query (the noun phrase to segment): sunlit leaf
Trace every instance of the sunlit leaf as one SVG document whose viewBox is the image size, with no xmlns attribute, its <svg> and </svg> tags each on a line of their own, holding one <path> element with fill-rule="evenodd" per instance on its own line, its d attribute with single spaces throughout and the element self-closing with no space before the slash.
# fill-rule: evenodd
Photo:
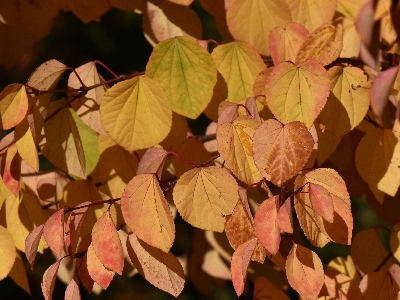
<svg viewBox="0 0 400 300">
<path fill-rule="evenodd" d="M 80 294 L 78 280 L 76 275 L 74 278 L 72 278 L 65 291 L 65 300 L 81 300 L 81 296 Z"/>
<path fill-rule="evenodd" d="M 109 269 L 116 272 L 121 275 L 124 264 L 123 249 L 114 223 L 112 219 L 109 211 L 107 210 L 99 219 L 93 227 L 92 234 L 92 244 L 97 257 L 104 266 Z"/>
<path fill-rule="evenodd" d="M 25 263 L 21 257 L 20 252 L 17 252 L 16 255 L 15 261 L 9 274 L 8 275 L 15 283 L 29 294 L 31 295 L 31 293 L 28 280 L 27 273 L 25 269 Z"/>
<path fill-rule="evenodd" d="M 143 174 L 146 173 L 150 174 L 153 173 L 157 174 L 158 178 L 161 178 L 161 175 L 162 171 L 168 152 L 161 148 L 157 148 L 153 147 L 154 148 L 149 148 L 141 158 L 141 159 L 139 163 L 137 171 L 137 175 Z"/>
<path fill-rule="evenodd" d="M 331 261 L 329 263 L 326 270 L 328 271 L 330 270 L 332 271 L 341 273 L 351 278 L 351 279 L 355 279 L 359 281 L 359 276 L 357 272 L 356 266 L 355 266 L 352 258 L 350 255 L 346 257 L 348 258 L 341 257 L 337 257 Z"/>
<path fill-rule="evenodd" d="M 18 152 L 22 159 L 37 172 L 39 171 L 39 162 L 37 148 L 32 133 L 31 129 L 29 126 L 28 121 L 29 120 L 25 119 L 16 126 L 14 133 Z"/>
<path fill-rule="evenodd" d="M 16 250 L 12 235 L 11 234 L 6 228 L 0 225 L 0 254 L 2 258 L 0 265 L 0 280 L 3 280 L 10 272 L 14 264 L 16 257 Z"/>
<path fill-rule="evenodd" d="M 59 259 L 64 249 L 64 209 L 60 209 L 52 215 L 50 217 L 46 222 L 43 229 L 43 235 L 46 241 L 50 248 L 55 254 Z"/>
<path fill-rule="evenodd" d="M 249 184 L 250 184 L 260 181 L 262 177 L 254 162 L 253 153 L 253 136 L 256 129 L 260 126 L 260 122 L 249 116 L 242 116 L 237 118 L 232 122 L 227 122 L 218 127 L 217 132 L 217 140 L 218 150 L 221 156 L 225 161 L 230 170 L 241 180 Z"/>
<path fill-rule="evenodd" d="M 231 215 L 226 216 L 225 224 L 224 226 L 227 238 L 231 246 L 235 250 L 242 244 L 255 237 L 256 237 L 255 231 L 253 225 L 254 221 L 250 209 L 247 197 L 247 191 L 239 186 L 239 193 L 240 199 L 237 203 L 235 208 Z M 257 241 L 251 260 L 256 261 L 263 263 L 266 255 L 267 254 L 264 247 Z"/>
<path fill-rule="evenodd" d="M 99 151 L 97 145 L 97 134 L 85 124 L 81 120 L 72 109 L 64 108 L 47 121 L 44 126 L 45 138 L 40 145 L 42 152 L 54 165 L 67 172 L 81 178 L 86 178 L 92 172 L 98 161 L 99 157 Z M 53 112 L 61 106 L 61 102 L 59 101 L 53 105 Z"/>
<path fill-rule="evenodd" d="M 279 228 L 288 233 L 293 233 L 294 229 L 293 228 L 293 222 L 292 209 L 291 197 L 290 197 L 285 200 L 285 201 L 280 207 L 278 210 L 277 220 Z"/>
<path fill-rule="evenodd" d="M 254 285 L 253 300 L 263 300 L 268 299 L 279 300 L 277 299 L 284 300 L 289 300 L 289 297 L 280 289 L 274 284 L 264 277 L 259 277 L 255 280 Z"/>
<path fill-rule="evenodd" d="M 349 58 L 354 57 L 359 55 L 360 50 L 360 46 L 361 40 L 356 28 L 355 21 L 354 19 L 350 18 L 344 18 L 342 22 L 343 28 L 343 46 L 341 54 L 340 52 L 340 57 Z"/>
<path fill-rule="evenodd" d="M 11 129 L 17 125 L 23 120 L 27 113 L 28 109 L 28 95 L 27 97 L 25 86 L 21 84 L 14 83 L 7 86 L 0 94 L 0 113 L 1 117 L 0 122 L 0 128 L 3 130 Z"/>
<path fill-rule="evenodd" d="M 100 113 L 102 125 L 106 131 L 115 142 L 129 151 L 151 147 L 160 142 L 165 138 L 171 129 L 172 115 L 170 104 L 163 90 L 158 83 L 148 77 L 140 76 L 118 83 L 106 91 L 100 106 Z M 150 118 L 153 122 L 148 122 Z"/>
<path fill-rule="evenodd" d="M 331 240 L 335 242 L 347 245 L 351 243 L 353 227 L 353 220 L 350 205 L 350 198 L 345 183 L 338 173 L 331 169 L 325 168 L 323 169 L 317 169 L 306 174 L 297 177 L 295 185 L 295 189 L 302 188 L 302 192 L 295 195 L 294 203 L 297 215 L 301 226 L 305 234 L 312 244 L 319 247 L 322 247 Z M 310 184 L 314 184 L 323 187 L 332 199 L 334 212 L 333 217 L 333 222 L 331 223 L 323 219 L 314 209 L 310 197 Z"/>
<path fill-rule="evenodd" d="M 253 137 L 253 143 L 254 162 L 262 176 L 272 181 L 276 185 L 281 186 L 281 184 L 295 175 L 302 169 L 309 158 L 314 145 L 314 140 L 306 127 L 301 122 L 293 122 L 283 125 L 278 121 L 270 119 L 257 128 Z"/>
<path fill-rule="evenodd" d="M 231 263 L 231 267 L 232 281 L 237 295 L 240 296 L 243 292 L 245 283 L 247 276 L 247 271 L 249 266 L 250 260 L 253 254 L 253 252 L 257 243 L 257 238 L 253 238 L 239 246 L 234 253 L 232 257 Z"/>
<path fill-rule="evenodd" d="M 286 272 L 289 283 L 299 294 L 308 298 L 316 299 L 324 283 L 324 273 L 322 264 L 317 254 L 309 249 L 297 244 L 294 244 L 288 255 L 286 263 Z"/>
<path fill-rule="evenodd" d="M 16 196 L 17 196 L 20 189 L 20 181 L 21 163 L 21 159 L 19 155 L 17 150 L 17 146 L 14 142 L 14 132 L 12 132 L 2 139 L 0 145 L 1 145 L 0 158 L 0 171 L 2 179 L 6 187 Z"/>
<path fill-rule="evenodd" d="M 130 234 L 127 240 L 127 247 L 130 258 L 133 264 L 138 270 L 141 275 L 152 284 L 160 289 L 173 295 L 176 297 L 180 294 L 183 289 L 185 281 L 183 269 L 177 258 L 170 253 L 163 252 L 162 250 L 153 247 L 138 239 L 134 234 Z"/>
<path fill-rule="evenodd" d="M 263 69 L 258 75 L 253 85 L 253 94 L 254 96 L 261 95 L 265 95 L 265 83 L 267 78 L 274 68 L 275 67 L 270 67 Z M 256 98 L 263 103 L 265 102 L 265 98 L 259 97 L 261 98 Z"/>
<path fill-rule="evenodd" d="M 323 65 L 327 65 L 331 63 L 338 58 L 342 50 L 343 46 L 343 26 L 339 23 L 336 27 L 329 24 L 323 25 L 313 32 L 304 42 L 299 50 L 295 60 L 296 65 L 300 65 L 308 59 L 314 59 Z"/>
<path fill-rule="evenodd" d="M 312 206 L 315 213 L 319 215 L 325 220 L 331 223 L 333 222 L 334 212 L 334 207 L 333 200 L 331 195 L 323 186 L 312 183 L 309 183 L 309 195 Z"/>
<path fill-rule="evenodd" d="M 279 121 L 285 124 L 294 121 L 299 121 L 305 124 L 308 129 L 312 124 L 321 111 L 325 104 L 329 93 L 330 83 L 328 74 L 321 64 L 314 60 L 308 60 L 298 67 L 292 63 L 286 62 L 281 63 L 276 66 L 267 79 L 265 86 L 266 101 L 271 111 Z"/>
<path fill-rule="evenodd" d="M 300 24 L 307 28 L 311 32 L 312 32 L 322 25 L 326 23 L 330 23 L 334 15 L 336 8 L 336 0 L 329 1 L 307 0 L 287 0 L 288 5 L 289 5 L 292 17 L 292 21 Z"/>
<path fill-rule="evenodd" d="M 154 174 L 141 174 L 134 177 L 128 184 L 121 197 L 121 208 L 124 219 L 130 229 L 140 238 L 148 244 L 164 251 L 168 252 L 171 247 L 175 237 L 175 229 L 173 219 L 167 202 L 156 177 Z"/>
<path fill-rule="evenodd" d="M 279 198 L 278 196 L 274 196 L 267 199 L 261 203 L 256 212 L 254 220 L 254 228 L 257 236 L 259 240 L 266 249 L 273 255 L 274 255 L 278 252 L 281 239 L 280 230 L 277 219 L 278 209 L 278 204 L 277 202 Z"/>
<path fill-rule="evenodd" d="M 351 278 L 344 274 L 331 274 L 327 273 L 325 277 L 325 282 L 324 280 L 325 287 L 328 292 L 329 296 L 335 299 L 363 299 L 362 294 L 358 286 L 358 281 L 352 281 Z"/>
<path fill-rule="evenodd" d="M 283 27 L 292 20 L 290 10 L 286 2 L 281 0 L 277 1 L 269 0 L 252 0 L 248 1 L 234 0 L 230 0 L 226 14 L 228 27 L 231 33 L 236 40 L 243 40 L 254 46 L 259 53 L 264 56 L 270 56 L 270 51 L 269 46 L 268 35 L 271 30 L 277 26 L 281 26 Z"/>
<path fill-rule="evenodd" d="M 45 272 L 43 275 L 43 278 L 41 284 L 42 292 L 44 296 L 45 300 L 51 300 L 53 295 L 54 288 L 57 275 L 61 260 L 58 260 L 50 266 Z"/>
<path fill-rule="evenodd" d="M 102 288 L 107 289 L 114 276 L 115 272 L 107 269 L 101 262 L 97 256 L 92 244 L 92 242 L 87 250 L 87 266 L 88 272 L 93 280 L 102 287 Z"/>
<path fill-rule="evenodd" d="M 285 28 L 279 26 L 274 28 L 270 33 L 269 40 L 271 56 L 275 65 L 279 64 L 281 62 L 290 61 L 294 63 L 296 59 L 298 53 L 302 45 L 307 39 L 310 35 L 309 31 L 303 26 L 297 23 L 288 23 Z"/>
<path fill-rule="evenodd" d="M 241 41 L 236 41 L 234 42 L 218 46 L 212 51 L 212 56 L 215 62 L 217 68 L 223 77 L 228 87 L 228 94 L 226 100 L 232 102 L 237 102 L 253 95 L 253 85 L 259 73 L 265 68 L 265 64 L 260 56 L 251 45 Z"/>
<path fill-rule="evenodd" d="M 66 235 L 66 244 L 68 251 L 69 256 L 73 259 L 76 253 L 77 248 L 80 236 L 81 236 L 82 230 L 90 209 L 89 207 L 82 207 L 71 212 L 67 222 L 66 231 L 70 232 Z M 86 201 L 81 204 L 83 206 L 90 204 L 90 201 Z"/>
<path fill-rule="evenodd" d="M 177 37 L 163 41 L 155 47 L 149 59 L 146 69 L 146 75 L 158 82 L 164 90 L 170 102 L 173 111 L 193 119 L 197 118 L 210 102 L 217 79 L 217 74 L 215 65 L 210 54 L 204 49 L 193 39 L 189 37 Z"/>
<path fill-rule="evenodd" d="M 212 166 L 203 168 L 195 168 L 187 172 L 180 177 L 174 188 L 173 195 L 175 204 L 182 218 L 192 225 L 202 229 L 222 232 L 224 228 L 224 216 L 232 213 L 239 199 L 238 192 L 238 185 L 235 179 L 224 169 Z"/>
<path fill-rule="evenodd" d="M 32 270 L 33 270 L 33 268 L 37 252 L 40 240 L 41 240 L 43 232 L 44 226 L 44 224 L 41 224 L 31 231 L 28 235 L 25 241 L 25 253 Z"/>
<path fill-rule="evenodd" d="M 55 88 L 55 86 L 58 82 L 61 76 L 67 68 L 65 65 L 54 59 L 52 59 L 45 62 L 38 67 L 31 75 L 27 82 L 27 86 L 28 85 L 42 91 L 50 89 Z"/>
</svg>

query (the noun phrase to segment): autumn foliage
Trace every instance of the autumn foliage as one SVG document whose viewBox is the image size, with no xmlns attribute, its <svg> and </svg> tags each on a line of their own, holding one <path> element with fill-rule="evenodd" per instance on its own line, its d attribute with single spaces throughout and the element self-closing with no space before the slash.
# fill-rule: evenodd
<svg viewBox="0 0 400 300">
<path fill-rule="evenodd" d="M 91 3 L 69 0 L 62 3 L 54 0 L 47 12 L 53 16 L 59 8 L 72 12 L 85 23 L 96 20 L 112 6 L 142 13 L 146 37 L 154 47 L 145 69 L 119 76 L 101 62 L 93 60 L 75 69 L 53 59 L 38 66 L 25 83 L 10 83 L 0 94 L 0 127 L 5 133 L 0 142 L 0 279 L 10 276 L 16 283 L 29 292 L 22 256 L 26 257 L 33 270 L 37 253 L 50 248 L 56 261 L 44 271 L 41 288 L 45 298 L 51 300 L 59 267 L 73 262 L 74 271 L 65 292 L 65 300 L 80 300 L 80 284 L 90 293 L 97 285 L 106 290 L 116 274 L 127 273 L 128 265 L 156 287 L 177 297 L 187 281 L 201 275 L 231 281 L 238 296 L 245 294 L 256 299 L 289 299 L 285 292 L 291 287 L 304 299 L 398 299 L 400 295 L 400 198 L 398 192 L 400 181 L 400 78 L 399 61 L 400 5 L 398 1 L 308 0 L 200 0 L 201 5 L 213 16 L 225 43 L 202 39 L 201 22 L 187 0 L 151 1 L 101 1 Z M 390 250 L 382 243 L 377 228 L 366 229 L 353 236 L 354 223 L 350 195 L 364 195 L 372 207 L 391 225 Z M 198 254 L 193 243 L 193 251 L 184 256 L 173 256 L 171 249 L 177 239 L 175 220 L 178 213 L 210 246 L 208 251 Z M 330 242 L 351 246 L 351 256 L 334 258 L 326 267 L 310 245 L 321 248 Z M 205 135 L 197 136 L 189 130 L 187 119 L 197 119 L 203 113 L 212 120 Z M 0 17 L 20 20 L 24 10 L 29 9 L 29 0 L 3 13 L 0 3 Z M 21 34 L 29 25 L 17 26 L 11 21 L 0 26 L 0 41 L 4 30 Z M 44 156 L 55 167 L 43 172 L 38 156 Z M 0 56 L 1 61 L 10 64 L 15 53 L 6 50 Z M 274 276 L 272 270 L 284 272 L 284 284 Z M 102 78 L 97 68 L 110 72 L 111 79 Z M 69 72 L 67 86 L 59 85 L 60 78 Z M 310 243 L 304 243 L 300 237 L 303 233 Z M 263 272 L 256 271 L 263 264 Z"/>
</svg>

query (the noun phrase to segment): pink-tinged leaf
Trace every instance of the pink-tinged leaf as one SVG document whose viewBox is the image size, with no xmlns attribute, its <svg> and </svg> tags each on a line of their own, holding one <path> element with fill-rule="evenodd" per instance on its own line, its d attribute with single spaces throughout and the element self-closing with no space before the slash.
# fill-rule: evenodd
<svg viewBox="0 0 400 300">
<path fill-rule="evenodd" d="M 300 48 L 304 42 L 310 35 L 309 31 L 305 27 L 300 24 L 296 23 L 288 23 L 285 28 L 278 26 L 271 30 L 269 37 L 269 46 L 271 54 L 272 59 L 275 65 L 279 64 L 281 62 L 290 61 L 294 63 L 298 52 Z"/>
<path fill-rule="evenodd" d="M 253 238 L 239 246 L 234 253 L 232 257 L 231 264 L 231 269 L 232 281 L 237 295 L 240 296 L 243 292 L 246 280 L 248 267 L 256 245 L 257 243 L 257 238 Z"/>
<path fill-rule="evenodd" d="M 280 207 L 278 211 L 277 220 L 279 228 L 283 230 L 284 232 L 293 234 L 293 222 L 292 209 L 292 205 L 291 198 L 290 197 L 285 200 L 285 202 Z"/>
<path fill-rule="evenodd" d="M 87 252 L 88 248 L 91 244 L 91 234 L 87 234 L 83 239 L 80 244 L 78 249 L 78 253 L 83 252 L 83 256 L 77 258 L 76 260 L 77 272 L 80 279 L 80 280 L 85 288 L 90 294 L 93 288 L 94 282 L 88 271 L 87 258 Z"/>
<path fill-rule="evenodd" d="M 45 224 L 41 224 L 41 225 L 32 230 L 27 237 L 25 243 L 25 253 L 32 270 L 33 270 L 34 263 L 40 240 L 42 236 L 44 227 Z"/>
<path fill-rule="evenodd" d="M 91 243 L 87 251 L 87 266 L 88 272 L 92 279 L 103 288 L 107 289 L 112 280 L 114 276 L 115 272 L 107 269 L 101 262 L 97 256 L 94 249 L 93 248 L 93 244 Z"/>
<path fill-rule="evenodd" d="M 129 182 L 122 195 L 121 200 L 121 208 L 124 219 L 129 228 L 140 238 L 150 245 L 168 252 L 172 245 L 175 237 L 175 228 L 171 212 L 169 206 L 154 174 L 141 174 L 136 176 Z"/>
<path fill-rule="evenodd" d="M 309 195 L 311 203 L 315 213 L 319 215 L 328 222 L 332 223 L 334 218 L 334 208 L 332 196 L 330 194 L 327 189 L 320 185 L 309 183 Z"/>
<path fill-rule="evenodd" d="M 168 152 L 161 148 L 157 148 L 153 147 L 149 148 L 141 158 L 138 167 L 136 175 L 147 173 L 153 173 L 157 174 L 158 178 L 161 179 L 162 170 L 165 162 L 166 157 L 168 153 Z"/>
<path fill-rule="evenodd" d="M 317 254 L 309 249 L 297 244 L 294 244 L 288 255 L 286 263 L 286 273 L 289 284 L 302 296 L 313 299 L 316 299 L 324 283 L 324 272 L 322 263 Z"/>
<path fill-rule="evenodd" d="M 257 121 L 261 123 L 262 122 L 260 117 L 257 105 L 257 101 L 254 97 L 250 97 L 246 99 L 245 105 L 248 109 L 252 117 L 256 119 Z"/>
<path fill-rule="evenodd" d="M 68 219 L 67 228 L 69 228 L 69 233 L 66 237 L 66 242 L 69 254 L 72 260 L 73 259 L 77 249 L 79 239 L 84 223 L 89 212 L 89 207 L 82 207 L 82 208 L 72 211 Z M 90 201 L 80 203 L 81 207 L 90 203 Z"/>
<path fill-rule="evenodd" d="M 121 275 L 123 269 L 124 263 L 124 259 L 122 245 L 120 240 L 109 210 L 107 210 L 100 218 L 95 224 L 92 231 L 92 244 L 97 256 L 103 265 L 107 268 L 116 272 Z"/>
<path fill-rule="evenodd" d="M 13 143 L 13 139 L 14 133 L 8 135 L 2 140 L 1 145 L 4 139 L 8 140 L 12 136 L 11 144 L 4 151 L 0 153 L 0 169 L 2 178 L 4 183 L 11 192 L 16 196 L 18 196 L 20 185 L 21 160 L 17 151 L 17 147 L 15 143 Z"/>
<path fill-rule="evenodd" d="M 384 110 L 388 102 L 388 98 L 391 91 L 397 75 L 399 70 L 399 66 L 395 66 L 388 69 L 380 73 L 373 81 L 370 93 L 371 93 L 370 99 L 371 103 L 371 108 L 376 116 L 381 118 Z"/>
<path fill-rule="evenodd" d="M 51 300 L 52 298 L 53 292 L 58 270 L 61 262 L 61 260 L 58 260 L 47 269 L 44 274 L 43 277 L 41 284 L 42 292 L 45 298 L 45 300 Z"/>
<path fill-rule="evenodd" d="M 264 300 L 268 299 L 275 300 L 289 300 L 289 297 L 280 289 L 274 284 L 264 277 L 258 277 L 254 282 L 254 287 L 253 300 Z"/>
<path fill-rule="evenodd" d="M 280 196 L 274 196 L 265 200 L 258 208 L 255 215 L 254 222 L 254 228 L 257 236 L 262 245 L 273 255 L 274 255 L 278 252 L 281 238 L 280 231 L 277 218 L 278 212 L 277 202 Z"/>
<path fill-rule="evenodd" d="M 238 107 L 236 104 L 226 101 L 222 101 L 224 102 L 221 102 L 218 109 L 219 113 L 218 121 L 217 124 L 217 128 L 223 124 L 228 122 L 232 122 L 239 116 L 238 111 Z"/>
<path fill-rule="evenodd" d="M 34 87 L 39 90 L 46 90 L 52 88 L 54 88 L 63 73 L 67 67 L 63 64 L 54 59 L 52 59 L 45 62 L 38 67 L 32 74 L 29 79 L 27 83 L 29 86 Z"/>
<path fill-rule="evenodd" d="M 76 275 L 70 282 L 67 287 L 65 291 L 65 295 L 64 300 L 81 300 L 81 297 L 79 288 L 78 279 Z"/>
<path fill-rule="evenodd" d="M 44 225 L 43 235 L 46 241 L 50 248 L 55 254 L 59 259 L 64 249 L 64 209 L 60 209 L 52 215 L 51 215 Z"/>
<path fill-rule="evenodd" d="M 162 290 L 171 294 L 176 297 L 182 292 L 185 282 L 185 278 L 183 269 L 177 258 L 170 253 L 167 253 L 157 248 L 153 247 L 138 239 L 135 234 L 131 233 L 127 240 L 127 245 L 128 253 L 133 264 L 141 275 L 153 285 Z"/>
</svg>

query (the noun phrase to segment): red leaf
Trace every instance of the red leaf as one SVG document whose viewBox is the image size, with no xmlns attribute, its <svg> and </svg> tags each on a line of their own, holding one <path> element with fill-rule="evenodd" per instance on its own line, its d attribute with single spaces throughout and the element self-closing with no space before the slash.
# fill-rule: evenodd
<svg viewBox="0 0 400 300">
<path fill-rule="evenodd" d="M 270 253 L 274 255 L 278 252 L 281 238 L 280 231 L 278 224 L 277 215 L 278 215 L 277 200 L 278 196 L 274 196 L 264 200 L 257 210 L 255 215 L 254 222 L 254 226 L 256 234 L 258 238 L 261 243 Z"/>
<path fill-rule="evenodd" d="M 257 243 L 257 238 L 253 238 L 239 246 L 234 253 L 232 257 L 231 264 L 231 272 L 233 284 L 237 295 L 240 296 L 243 292 L 247 275 L 248 266 L 254 250 Z"/>
<path fill-rule="evenodd" d="M 133 264 L 141 275 L 152 284 L 158 288 L 175 296 L 176 297 L 180 294 L 183 289 L 185 280 L 183 269 L 177 258 L 170 253 L 167 253 L 157 248 L 153 247 L 138 239 L 132 232 L 127 240 L 127 245 L 128 253 Z"/>
<path fill-rule="evenodd" d="M 121 275 L 123 269 L 124 263 L 124 259 L 122 245 L 113 221 L 110 214 L 108 209 L 100 218 L 95 224 L 92 231 L 92 241 L 93 247 L 100 262 L 107 268 L 116 272 Z"/>
<path fill-rule="evenodd" d="M 65 293 L 65 300 L 81 300 L 81 296 L 80 294 L 78 280 L 77 276 L 75 276 L 70 282 L 67 287 Z"/>
<path fill-rule="evenodd" d="M 314 184 L 309 182 L 309 190 L 310 200 L 315 213 L 319 215 L 328 222 L 332 223 L 334 218 L 334 209 L 333 200 L 331 194 L 321 185 Z"/>
<path fill-rule="evenodd" d="M 58 270 L 61 260 L 58 260 L 58 261 L 51 265 L 45 272 L 43 276 L 42 282 L 41 284 L 42 292 L 46 300 L 51 300 L 54 288 L 56 278 Z"/>
<path fill-rule="evenodd" d="M 88 272 L 92 279 L 103 288 L 107 289 L 114 276 L 115 272 L 107 269 L 101 262 L 97 256 L 94 249 L 93 248 L 93 244 L 90 244 L 90 245 L 87 251 L 87 264 Z"/>
<path fill-rule="evenodd" d="M 59 259 L 64 249 L 64 209 L 60 209 L 52 215 L 50 217 L 44 224 L 44 229 L 43 234 L 46 241 L 50 248 L 55 254 Z"/>
<path fill-rule="evenodd" d="M 39 243 L 43 233 L 44 225 L 46 224 L 42 224 L 30 232 L 25 241 L 25 250 L 26 256 L 30 264 L 32 270 L 33 272 L 33 268 L 36 255 Z"/>
<path fill-rule="evenodd" d="M 89 207 L 85 207 L 72 211 L 68 219 L 67 228 L 69 228 L 69 233 L 66 237 L 66 242 L 69 254 L 71 258 L 72 259 L 73 259 L 76 252 L 77 247 L 81 231 L 87 215 L 89 211 Z M 90 203 L 89 201 L 79 204 L 83 206 Z"/>
</svg>

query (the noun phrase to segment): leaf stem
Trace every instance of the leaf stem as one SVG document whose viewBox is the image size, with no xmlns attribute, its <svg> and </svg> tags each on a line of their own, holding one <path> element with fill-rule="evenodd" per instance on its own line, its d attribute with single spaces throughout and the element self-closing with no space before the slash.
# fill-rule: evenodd
<svg viewBox="0 0 400 300">
<path fill-rule="evenodd" d="M 195 166 L 197 165 L 190 162 L 184 158 L 182 157 L 177 153 L 173 151 L 168 151 L 167 154 L 171 154 L 175 156 L 179 159 L 193 168 L 197 167 Z"/>
<path fill-rule="evenodd" d="M 392 252 L 389 252 L 388 254 L 376 268 L 374 271 L 374 272 L 378 272 L 388 261 L 392 256 L 393 255 Z"/>
<path fill-rule="evenodd" d="M 100 65 L 110 73 L 114 78 L 118 78 L 118 75 L 112 71 L 109 67 L 102 62 L 98 60 L 93 61 L 95 62 L 93 63 L 98 64 Z"/>
<path fill-rule="evenodd" d="M 106 204 L 110 204 L 110 205 L 116 202 L 117 201 L 121 200 L 121 198 L 113 198 L 115 199 L 101 200 L 94 200 L 89 203 L 89 204 L 72 207 L 66 206 L 64 209 L 65 213 L 66 213 L 83 208 L 97 205 Z"/>
</svg>

